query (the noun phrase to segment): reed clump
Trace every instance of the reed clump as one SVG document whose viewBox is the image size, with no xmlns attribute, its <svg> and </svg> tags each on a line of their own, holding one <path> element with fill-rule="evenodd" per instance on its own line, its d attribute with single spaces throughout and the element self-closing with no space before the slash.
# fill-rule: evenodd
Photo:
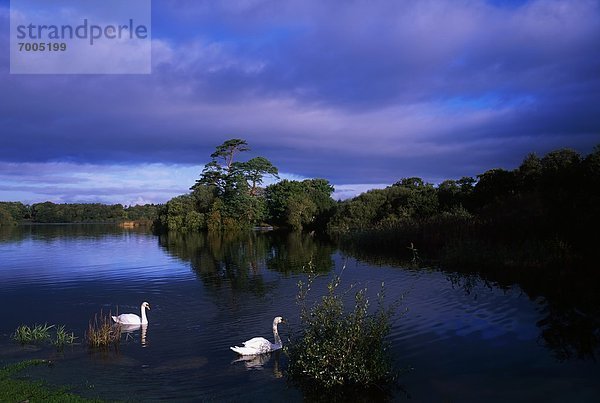
<svg viewBox="0 0 600 403">
<path fill-rule="evenodd" d="M 117 349 L 119 345 L 121 336 L 121 330 L 120 326 L 116 326 L 112 323 L 111 314 L 104 314 L 101 310 L 100 313 L 95 315 L 93 321 L 89 322 L 88 330 L 86 336 L 88 347 L 97 349 L 102 348 L 106 349 L 111 347 L 111 346 Z"/>
</svg>

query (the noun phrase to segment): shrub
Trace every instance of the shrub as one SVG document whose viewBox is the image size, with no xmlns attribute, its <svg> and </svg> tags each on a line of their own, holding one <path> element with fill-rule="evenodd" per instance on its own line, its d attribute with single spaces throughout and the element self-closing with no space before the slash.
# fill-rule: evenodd
<svg viewBox="0 0 600 403">
<path fill-rule="evenodd" d="M 306 296 L 310 290 L 313 278 L 306 284 L 299 282 L 298 302 L 301 309 L 300 317 L 302 328 L 300 335 L 294 339 L 286 349 L 289 355 L 288 375 L 292 380 L 329 388 L 339 386 L 354 386 L 369 387 L 390 384 L 396 376 L 392 369 L 392 364 L 388 352 L 389 345 L 385 339 L 390 330 L 390 319 L 393 314 L 393 308 L 384 308 L 383 301 L 384 297 L 383 288 L 378 295 L 378 307 L 374 313 L 369 313 L 369 300 L 366 295 L 366 289 L 358 290 L 354 296 L 354 310 L 347 312 L 344 307 L 343 295 L 336 293 L 340 283 L 340 276 L 335 276 L 328 285 L 328 293 L 309 309 L 306 305 Z"/>
</svg>

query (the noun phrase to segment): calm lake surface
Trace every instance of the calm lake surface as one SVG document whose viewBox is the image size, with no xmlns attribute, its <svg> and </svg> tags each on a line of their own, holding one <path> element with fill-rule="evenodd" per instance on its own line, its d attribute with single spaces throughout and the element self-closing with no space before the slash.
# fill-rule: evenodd
<svg viewBox="0 0 600 403">
<path fill-rule="evenodd" d="M 513 402 L 517 401 L 600 402 L 600 367 L 594 359 L 594 344 L 581 354 L 566 354 L 564 350 L 579 342 L 555 342 L 556 325 L 549 327 L 549 316 L 558 308 L 543 295 L 531 297 L 517 285 L 501 287 L 475 278 L 435 270 L 373 265 L 359 261 L 310 236 L 294 234 L 258 233 L 242 238 L 222 239 L 196 235 L 161 236 L 110 226 L 55 226 L 24 226 L 0 232 L 0 365 L 32 358 L 51 359 L 55 365 L 31 368 L 23 373 L 56 384 L 69 385 L 82 395 L 114 400 L 235 401 L 301 401 L 307 397 L 302 391 L 286 382 L 284 372 L 288 361 L 284 353 L 263 357 L 252 362 L 239 362 L 229 347 L 255 336 L 272 338 L 271 325 L 274 316 L 283 315 L 291 323 L 279 326 L 284 342 L 291 333 L 298 330 L 297 281 L 306 280 L 309 260 L 320 274 L 312 295 L 318 297 L 333 273 L 342 273 L 342 287 L 355 283 L 367 288 L 373 297 L 385 281 L 387 303 L 403 298 L 394 324 L 390 339 L 398 368 L 413 368 L 400 377 L 401 386 L 390 399 L 397 401 Z M 90 319 L 100 312 L 138 313 L 142 300 L 151 303 L 144 345 L 139 329 L 123 336 L 119 352 L 90 352 L 83 343 L 58 352 L 50 346 L 19 346 L 10 336 L 20 324 L 63 324 L 82 341 Z M 596 340 L 599 330 L 594 327 L 580 337 Z M 381 398 L 365 395 L 365 400 Z"/>
</svg>

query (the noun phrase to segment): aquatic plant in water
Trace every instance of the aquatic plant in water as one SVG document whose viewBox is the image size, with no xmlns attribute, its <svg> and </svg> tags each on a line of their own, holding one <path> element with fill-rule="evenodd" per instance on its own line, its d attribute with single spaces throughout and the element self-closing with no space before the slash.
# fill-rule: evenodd
<svg viewBox="0 0 600 403">
<path fill-rule="evenodd" d="M 26 325 L 22 325 L 18 327 L 13 335 L 13 339 L 21 343 L 21 344 L 34 343 L 42 342 L 48 340 L 50 336 L 49 330 L 55 326 L 46 324 L 42 325 L 37 324 L 32 327 Z"/>
<path fill-rule="evenodd" d="M 18 327 L 12 337 L 16 341 L 22 344 L 41 343 L 45 342 L 49 340 L 55 346 L 59 349 L 61 349 L 68 344 L 73 344 L 76 338 L 73 332 L 67 332 L 64 325 L 59 325 L 61 326 L 44 324 L 45 325 L 35 325 L 32 327 L 26 325 L 22 325 Z M 51 329 L 55 329 L 55 333 L 53 339 L 51 336 Z"/>
<path fill-rule="evenodd" d="M 300 335 L 294 338 L 286 349 L 289 355 L 289 363 L 288 374 L 291 380 L 327 388 L 342 386 L 359 386 L 364 387 L 381 386 L 392 383 L 396 376 L 394 372 L 386 338 L 390 330 L 390 321 L 394 308 L 385 308 L 383 304 L 384 297 L 383 286 L 378 296 L 378 307 L 374 313 L 369 313 L 369 300 L 366 295 L 366 289 L 359 289 L 354 296 L 354 309 L 346 311 L 342 295 L 337 292 L 340 284 L 340 277 L 336 276 L 330 281 L 327 293 L 309 309 L 306 305 L 306 297 L 311 288 L 313 277 L 309 278 L 307 285 L 299 281 L 297 300 L 301 308 L 300 317 L 302 327 Z"/>
<path fill-rule="evenodd" d="M 65 345 L 69 344 L 73 344 L 76 338 L 73 332 L 67 332 L 64 325 L 56 326 L 56 334 L 53 343 L 58 349 L 62 349 Z"/>
<path fill-rule="evenodd" d="M 110 312 L 107 316 L 101 310 L 100 313 L 94 316 L 94 320 L 89 322 L 88 330 L 86 336 L 88 347 L 93 348 L 109 348 L 111 345 L 117 348 L 120 342 L 121 332 L 121 327 L 118 325 L 113 325 Z"/>
</svg>

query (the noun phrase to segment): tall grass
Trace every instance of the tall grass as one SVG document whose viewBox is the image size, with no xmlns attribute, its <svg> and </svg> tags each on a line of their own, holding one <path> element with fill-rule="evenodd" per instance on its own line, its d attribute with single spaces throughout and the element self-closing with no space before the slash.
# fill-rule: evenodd
<svg viewBox="0 0 600 403">
<path fill-rule="evenodd" d="M 52 342 L 58 349 L 62 349 L 66 345 L 73 344 L 76 338 L 73 332 L 67 332 L 64 325 L 56 326 L 56 332 L 54 340 Z"/>
<path fill-rule="evenodd" d="M 50 338 L 50 330 L 56 326 L 47 324 L 41 325 L 42 324 L 37 324 L 32 327 L 26 325 L 22 325 L 18 327 L 13 335 L 13 339 L 23 344 L 38 343 L 46 341 Z"/>
<path fill-rule="evenodd" d="M 33 326 L 22 325 L 17 328 L 11 337 L 22 345 L 49 342 L 60 350 L 66 345 L 73 344 L 77 338 L 73 332 L 68 332 L 64 325 L 59 325 L 37 324 Z M 88 346 L 92 348 L 100 348 L 112 346 L 118 347 L 120 342 L 121 328 L 112 324 L 110 313 L 106 316 L 102 311 L 94 316 L 94 320 L 89 322 L 88 330 L 86 336 Z"/>
<path fill-rule="evenodd" d="M 26 325 L 22 325 L 17 328 L 12 336 L 13 340 L 17 341 L 23 345 L 30 344 L 43 343 L 49 341 L 60 350 L 67 344 L 73 344 L 76 338 L 73 332 L 67 332 L 64 325 L 59 325 L 61 326 L 44 324 L 44 325 L 37 324 L 31 327 Z M 54 335 L 50 334 L 52 329 L 55 329 Z"/>
<path fill-rule="evenodd" d="M 88 330 L 86 336 L 88 347 L 97 349 L 102 348 L 106 349 L 111 347 L 111 346 L 117 349 L 119 345 L 121 336 L 121 327 L 113 324 L 111 318 L 111 314 L 104 314 L 101 310 L 100 313 L 94 316 L 94 320 L 89 322 Z"/>
</svg>

